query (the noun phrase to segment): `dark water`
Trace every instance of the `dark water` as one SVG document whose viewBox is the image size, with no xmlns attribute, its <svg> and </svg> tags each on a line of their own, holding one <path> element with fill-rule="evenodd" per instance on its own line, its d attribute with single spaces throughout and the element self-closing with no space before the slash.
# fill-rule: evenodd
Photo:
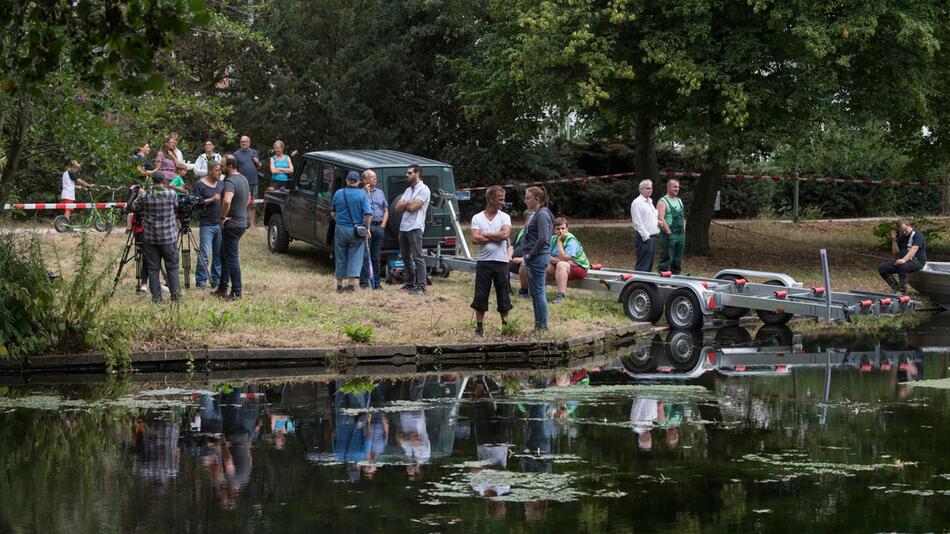
<svg viewBox="0 0 950 534">
<path fill-rule="evenodd" d="M 950 415 L 947 390 L 913 385 L 949 376 L 950 356 L 942 344 L 948 326 L 939 322 L 912 333 L 886 337 L 808 338 L 783 330 L 669 333 L 657 337 L 626 358 L 587 369 L 417 376 L 402 380 L 362 379 L 229 384 L 197 383 L 145 388 L 119 379 L 93 386 L 0 388 L 0 532 L 399 532 L 403 531 L 716 532 L 755 531 L 925 532 L 950 530 Z"/>
</svg>

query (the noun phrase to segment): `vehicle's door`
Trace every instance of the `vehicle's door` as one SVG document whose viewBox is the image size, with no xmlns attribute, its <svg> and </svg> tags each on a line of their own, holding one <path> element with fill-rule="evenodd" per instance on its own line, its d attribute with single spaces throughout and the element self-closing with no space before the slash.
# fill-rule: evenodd
<svg viewBox="0 0 950 534">
<path fill-rule="evenodd" d="M 317 181 L 315 183 L 315 189 L 317 194 L 316 209 L 316 219 L 315 234 L 317 242 L 322 245 L 329 247 L 332 243 L 332 238 L 331 229 L 333 226 L 333 219 L 330 214 L 332 210 L 332 197 L 334 190 L 334 182 L 337 169 L 335 165 L 325 162 L 319 162 L 316 172 Z"/>
<path fill-rule="evenodd" d="M 315 189 L 318 184 L 318 178 L 319 162 L 308 158 L 304 160 L 302 167 L 295 180 L 294 186 L 288 195 L 285 211 L 285 223 L 292 238 L 310 243 L 315 243 L 314 231 L 315 223 L 316 193 Z"/>
</svg>

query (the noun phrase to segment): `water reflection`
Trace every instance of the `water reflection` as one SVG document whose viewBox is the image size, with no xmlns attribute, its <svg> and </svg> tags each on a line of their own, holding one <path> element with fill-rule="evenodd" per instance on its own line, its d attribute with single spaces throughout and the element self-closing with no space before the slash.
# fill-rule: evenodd
<svg viewBox="0 0 950 534">
<path fill-rule="evenodd" d="M 913 335 L 825 337 L 803 336 L 786 328 L 730 329 L 700 333 L 673 331 L 656 335 L 628 357 L 591 368 L 461 374 L 428 374 L 395 379 L 362 377 L 280 383 L 202 385 L 163 395 L 166 405 L 142 405 L 147 398 L 64 407 L 25 396 L 52 393 L 49 388 L 18 388 L 6 393 L 22 402 L 0 403 L 0 448 L 2 455 L 0 531 L 205 530 L 228 528 L 249 531 L 299 530 L 344 531 L 442 530 L 455 524 L 477 531 L 518 529 L 527 520 L 547 530 L 603 531 L 611 527 L 645 530 L 779 530 L 810 528 L 853 530 L 940 530 L 950 519 L 937 500 L 950 497 L 950 462 L 944 454 L 950 440 L 942 430 L 950 424 L 946 390 L 920 390 L 912 382 L 948 376 L 950 355 L 935 342 L 908 344 Z M 97 390 L 74 387 L 60 391 L 73 398 L 97 398 Z"/>
</svg>

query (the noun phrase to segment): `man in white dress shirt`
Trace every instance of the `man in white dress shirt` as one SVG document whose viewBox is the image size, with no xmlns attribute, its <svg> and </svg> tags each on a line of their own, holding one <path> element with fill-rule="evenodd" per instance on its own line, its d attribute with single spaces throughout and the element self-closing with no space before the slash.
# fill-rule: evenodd
<svg viewBox="0 0 950 534">
<path fill-rule="evenodd" d="M 645 179 L 639 183 L 640 195 L 632 202 L 630 211 L 635 234 L 636 271 L 651 272 L 655 255 L 657 238 L 659 231 L 657 210 L 651 198 L 653 187 L 651 180 Z"/>
</svg>

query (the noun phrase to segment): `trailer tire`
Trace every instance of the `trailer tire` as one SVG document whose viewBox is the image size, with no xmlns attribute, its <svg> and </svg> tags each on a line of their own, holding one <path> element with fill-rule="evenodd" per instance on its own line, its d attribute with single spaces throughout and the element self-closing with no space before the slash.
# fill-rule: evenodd
<svg viewBox="0 0 950 534">
<path fill-rule="evenodd" d="M 698 300 L 693 291 L 687 288 L 680 288 L 673 291 L 666 302 L 665 309 L 666 317 L 667 321 L 671 327 L 679 329 L 698 329 L 703 323 L 703 314 Z"/>
<path fill-rule="evenodd" d="M 751 311 L 749 308 L 745 308 L 730 306 L 724 306 L 719 312 L 720 315 L 725 318 L 731 320 L 739 320 Z M 734 274 L 730 274 L 726 273 L 716 277 L 721 280 L 728 280 L 733 281 L 742 277 Z"/>
<path fill-rule="evenodd" d="M 687 370 L 691 369 L 695 366 L 702 344 L 702 332 L 695 330 L 681 330 L 675 329 L 669 331 L 666 340 L 666 355 L 678 370 Z"/>
<path fill-rule="evenodd" d="M 756 310 L 757 315 L 762 322 L 767 325 L 783 325 L 789 322 L 794 316 L 793 314 L 781 312 L 774 312 L 763 310 Z M 768 280 L 763 284 L 785 287 L 785 284 L 777 280 Z"/>
<path fill-rule="evenodd" d="M 662 315 L 663 309 L 662 301 L 659 295 L 657 288 L 651 284 L 640 282 L 635 282 L 625 289 L 622 301 L 625 314 L 633 321 L 654 323 L 658 322 Z"/>
<path fill-rule="evenodd" d="M 736 325 L 721 328 L 716 332 L 715 339 L 716 343 L 721 346 L 725 346 L 748 345 L 753 339 L 751 334 L 746 328 Z"/>
</svg>

